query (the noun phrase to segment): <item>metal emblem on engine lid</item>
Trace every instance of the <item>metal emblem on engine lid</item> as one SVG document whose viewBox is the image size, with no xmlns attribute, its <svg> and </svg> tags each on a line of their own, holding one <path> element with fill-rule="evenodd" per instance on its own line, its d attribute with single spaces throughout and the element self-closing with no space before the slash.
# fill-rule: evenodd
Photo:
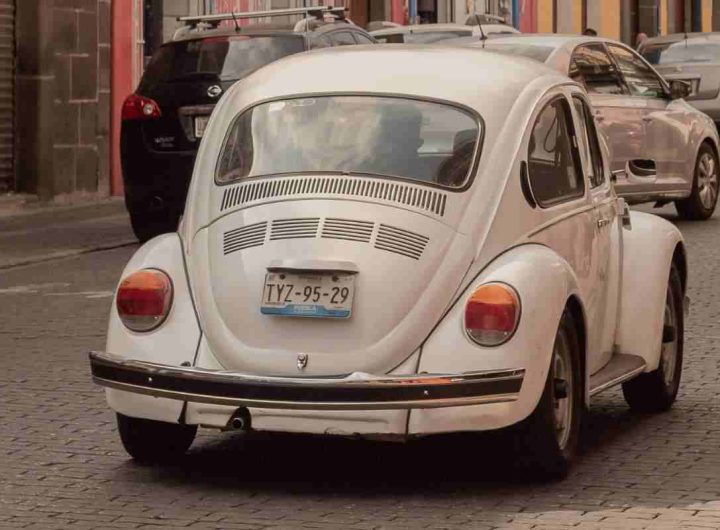
<svg viewBox="0 0 720 530">
<path fill-rule="evenodd" d="M 208 88 L 207 92 L 208 96 L 212 98 L 216 98 L 220 96 L 222 93 L 222 88 L 217 85 L 213 85 Z"/>
<path fill-rule="evenodd" d="M 299 371 L 300 371 L 304 370 L 307 365 L 308 361 L 308 355 L 306 354 L 302 353 L 297 355 L 297 367 Z"/>
</svg>

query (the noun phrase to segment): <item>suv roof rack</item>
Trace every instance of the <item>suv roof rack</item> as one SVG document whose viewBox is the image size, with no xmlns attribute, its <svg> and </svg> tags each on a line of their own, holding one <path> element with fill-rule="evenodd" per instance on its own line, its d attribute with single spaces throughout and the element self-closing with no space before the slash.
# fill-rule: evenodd
<svg viewBox="0 0 720 530">
<path fill-rule="evenodd" d="M 306 17 L 310 16 L 321 19 L 324 15 L 328 14 L 333 15 L 340 19 L 344 19 L 347 8 L 343 7 L 323 6 L 321 5 L 298 8 L 279 9 L 263 11 L 212 14 L 208 15 L 178 17 L 177 20 L 191 27 L 195 27 L 201 23 L 207 24 L 212 27 L 216 27 L 222 22 L 240 19 L 272 17 L 277 16 L 302 15 Z"/>
</svg>

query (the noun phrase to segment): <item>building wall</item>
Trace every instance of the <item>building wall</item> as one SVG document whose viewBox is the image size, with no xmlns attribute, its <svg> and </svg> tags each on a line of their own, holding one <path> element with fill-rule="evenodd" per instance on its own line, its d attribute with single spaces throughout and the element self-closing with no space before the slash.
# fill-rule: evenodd
<svg viewBox="0 0 720 530">
<path fill-rule="evenodd" d="M 110 105 L 110 0 L 23 0 L 17 2 L 16 44 L 17 48 L 16 95 L 17 135 L 15 148 L 17 189 L 22 192 L 35 193 L 44 198 L 75 192 L 88 192 L 106 195 L 109 191 L 109 127 Z"/>
</svg>

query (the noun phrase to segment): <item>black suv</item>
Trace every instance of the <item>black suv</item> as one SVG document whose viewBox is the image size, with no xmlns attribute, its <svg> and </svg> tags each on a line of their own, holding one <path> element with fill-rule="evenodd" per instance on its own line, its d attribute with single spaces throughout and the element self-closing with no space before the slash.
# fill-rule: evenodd
<svg viewBox="0 0 720 530">
<path fill-rule="evenodd" d="M 126 203 L 136 237 L 143 241 L 162 233 L 175 231 L 183 209 L 199 143 L 212 110 L 222 94 L 235 82 L 263 66 L 285 56 L 316 48 L 375 43 L 369 33 L 345 19 L 342 8 L 320 7 L 230 15 L 216 15 L 181 19 L 190 25 L 178 31 L 174 40 L 161 46 L 153 56 L 136 91 L 125 100 L 122 111 L 121 154 Z M 238 18 L 299 15 L 307 17 L 295 24 L 284 27 L 264 25 L 240 26 Z M 218 28 L 220 21 L 229 21 L 230 27 Z"/>
</svg>

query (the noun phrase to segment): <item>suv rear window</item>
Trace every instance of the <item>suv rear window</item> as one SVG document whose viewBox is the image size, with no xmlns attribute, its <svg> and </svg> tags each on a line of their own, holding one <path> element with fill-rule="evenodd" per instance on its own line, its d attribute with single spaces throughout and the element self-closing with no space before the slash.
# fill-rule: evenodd
<svg viewBox="0 0 720 530">
<path fill-rule="evenodd" d="M 232 125 L 218 164 L 216 181 L 220 184 L 256 177 L 282 174 L 315 173 L 332 173 L 407 179 L 452 188 L 462 188 L 469 179 L 482 133 L 479 119 L 468 112 L 447 104 L 394 97 L 352 96 L 324 96 L 263 103 L 242 113 Z"/>
<path fill-rule="evenodd" d="M 154 55 L 147 68 L 141 83 L 140 90 L 159 83 L 203 79 L 230 81 L 241 79 L 261 67 L 285 56 L 304 51 L 304 42 L 301 36 L 225 36 L 177 42 L 164 45 Z"/>
</svg>

